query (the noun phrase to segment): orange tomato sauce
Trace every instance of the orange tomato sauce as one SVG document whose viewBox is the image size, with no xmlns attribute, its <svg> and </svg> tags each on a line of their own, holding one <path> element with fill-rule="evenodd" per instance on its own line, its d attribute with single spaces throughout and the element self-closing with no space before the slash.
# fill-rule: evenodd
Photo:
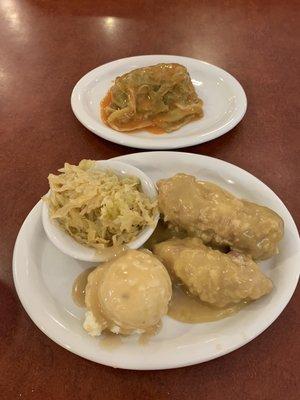
<svg viewBox="0 0 300 400">
<path fill-rule="evenodd" d="M 107 106 L 111 103 L 112 99 L 111 95 L 111 91 L 109 90 L 105 97 L 101 100 L 100 105 L 100 116 L 102 120 L 105 124 L 109 126 L 107 122 L 107 116 L 104 111 Z M 162 129 L 154 125 L 143 128 L 143 129 L 153 134 L 158 135 L 167 133 Z M 136 133 L 140 131 L 140 129 L 136 129 L 136 130 L 125 132 L 121 132 L 123 133 L 132 134 Z"/>
</svg>

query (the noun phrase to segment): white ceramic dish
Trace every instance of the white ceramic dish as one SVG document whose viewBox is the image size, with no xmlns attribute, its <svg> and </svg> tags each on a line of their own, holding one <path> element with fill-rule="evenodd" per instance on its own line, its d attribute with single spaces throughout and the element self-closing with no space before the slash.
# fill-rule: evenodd
<svg viewBox="0 0 300 400">
<path fill-rule="evenodd" d="M 147 55 L 120 59 L 101 66 L 89 72 L 75 85 L 71 97 L 71 104 L 74 114 L 85 127 L 104 139 L 126 146 L 145 149 L 171 149 L 187 147 L 208 141 L 218 137 L 229 131 L 240 122 L 246 112 L 247 104 L 246 96 L 242 87 L 236 79 L 224 70 L 208 63 L 195 59 L 185 57 L 165 55 Z M 179 63 L 187 67 L 198 95 L 204 102 L 204 118 L 186 125 L 174 132 L 161 135 L 155 135 L 143 130 L 130 134 L 118 132 L 105 125 L 100 118 L 100 102 L 111 87 L 115 78 L 135 68 L 157 64 L 158 63 Z"/>
<path fill-rule="evenodd" d="M 76 276 L 91 264 L 81 262 L 67 256 L 57 250 L 47 238 L 43 230 L 41 214 L 42 210 L 41 201 L 36 205 L 26 219 L 19 233 L 14 250 L 13 265 L 14 282 L 20 299 L 25 309 L 37 326 L 54 341 L 70 351 L 90 360 L 114 367 L 130 369 L 162 369 L 180 367 L 206 361 L 228 353 L 244 345 L 261 333 L 276 319 L 286 306 L 294 291 L 299 277 L 300 249 L 300 241 L 296 227 L 290 214 L 279 198 L 263 183 L 247 172 L 235 166 L 220 160 L 204 156 L 177 152 L 150 152 L 134 154 L 116 158 L 142 170 L 155 181 L 161 178 L 169 177 L 180 171 L 192 174 L 202 179 L 211 180 L 241 197 L 270 207 L 281 215 L 285 224 L 285 235 L 280 245 L 280 254 L 261 264 L 262 269 L 273 280 L 274 288 L 271 294 L 249 305 L 233 316 L 216 322 L 200 324 L 186 324 L 178 322 L 167 317 L 163 318 L 163 327 L 160 333 L 152 338 L 149 343 L 141 348 L 136 337 L 125 338 L 120 346 L 110 350 L 101 345 L 101 339 L 90 337 L 82 328 L 84 310 L 77 307 L 73 302 L 71 296 L 72 285 Z"/>
<path fill-rule="evenodd" d="M 44 229 L 50 241 L 61 251 L 65 254 L 78 260 L 93 262 L 99 262 L 106 261 L 107 257 L 107 250 L 102 253 L 98 253 L 93 249 L 86 246 L 82 245 L 76 241 L 59 227 L 54 221 L 50 219 L 48 204 L 43 202 L 42 218 Z M 151 179 L 143 172 L 137 168 L 129 164 L 123 162 L 112 160 L 98 160 L 95 165 L 95 170 L 111 170 L 121 176 L 137 176 L 140 180 L 143 192 L 151 199 L 157 196 L 157 192 L 155 186 Z M 128 247 L 132 249 L 136 249 L 142 246 L 152 234 L 156 226 L 154 227 L 148 226 L 142 230 L 136 239 L 127 244 Z M 156 216 L 156 225 L 159 219 L 159 215 Z"/>
</svg>

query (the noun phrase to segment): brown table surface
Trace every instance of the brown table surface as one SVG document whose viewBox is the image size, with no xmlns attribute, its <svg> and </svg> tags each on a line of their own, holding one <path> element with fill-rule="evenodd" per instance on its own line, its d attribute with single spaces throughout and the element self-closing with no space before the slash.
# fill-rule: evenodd
<svg viewBox="0 0 300 400">
<path fill-rule="evenodd" d="M 36 327 L 22 308 L 15 291 L 12 276 L 12 251 L 18 231 L 25 217 L 47 189 L 47 174 L 56 171 L 66 161 L 77 163 L 82 158 L 103 159 L 138 151 L 102 140 L 84 128 L 75 118 L 70 107 L 70 94 L 75 83 L 88 71 L 102 64 L 119 58 L 144 54 L 173 54 L 194 57 L 218 65 L 233 74 L 243 85 L 249 101 L 247 113 L 242 122 L 228 134 L 208 143 L 190 148 L 185 151 L 217 157 L 246 169 L 270 186 L 284 202 L 298 223 L 300 219 L 299 206 L 299 133 L 296 127 L 299 110 L 299 57 L 296 1 L 210 1 L 166 0 L 159 2 L 130 0 L 116 1 L 65 1 L 1 0 L 0 5 L 0 168 L 1 172 L 0 219 L 0 319 L 0 397 L 4 399 L 154 399 L 294 399 L 299 398 L 299 306 L 300 294 L 298 290 L 280 317 L 264 333 L 241 349 L 210 362 L 181 369 L 151 372 L 118 370 L 96 364 L 74 355 L 55 344 Z M 113 17 L 113 24 L 107 24 L 107 17 Z"/>
</svg>

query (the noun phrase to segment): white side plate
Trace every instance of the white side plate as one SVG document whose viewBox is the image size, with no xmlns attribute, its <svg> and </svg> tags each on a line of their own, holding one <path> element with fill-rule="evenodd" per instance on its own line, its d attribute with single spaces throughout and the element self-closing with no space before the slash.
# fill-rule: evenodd
<svg viewBox="0 0 300 400">
<path fill-rule="evenodd" d="M 163 327 L 160 333 L 152 338 L 148 344 L 141 347 L 136 336 L 125 338 L 119 347 L 109 349 L 101 345 L 101 338 L 90 337 L 82 328 L 84 310 L 74 304 L 71 297 L 72 284 L 76 276 L 92 264 L 73 259 L 60 252 L 47 238 L 43 230 L 41 214 L 42 208 L 41 201 L 36 205 L 26 219 L 19 233 L 14 250 L 13 265 L 14 281 L 20 299 L 26 311 L 37 326 L 54 341 L 70 351 L 90 360 L 114 367 L 130 369 L 163 369 L 179 367 L 203 362 L 228 353 L 244 345 L 260 334 L 276 319 L 286 306 L 294 291 L 299 277 L 300 249 L 300 241 L 296 227 L 290 214 L 279 198 L 263 183 L 247 172 L 235 166 L 220 160 L 204 156 L 177 152 L 149 152 L 119 157 L 115 159 L 129 163 L 142 170 L 155 181 L 159 179 L 169 177 L 178 172 L 191 173 L 199 178 L 213 181 L 236 195 L 272 208 L 285 220 L 285 235 L 280 245 L 280 254 L 261 264 L 262 269 L 273 280 L 274 288 L 271 294 L 247 306 L 237 314 L 220 321 L 200 324 L 187 324 L 175 321 L 168 317 L 163 318 Z"/>
<path fill-rule="evenodd" d="M 71 104 L 74 114 L 85 127 L 104 139 L 126 146 L 145 149 L 170 149 L 181 148 L 198 144 L 214 139 L 226 133 L 239 123 L 246 111 L 247 105 L 246 95 L 242 87 L 236 79 L 224 70 L 208 63 L 193 58 L 165 55 L 147 55 L 120 59 L 101 66 L 89 72 L 75 85 L 71 97 Z M 198 95 L 204 101 L 204 118 L 188 124 L 176 131 L 160 135 L 155 135 L 143 130 L 133 133 L 123 133 L 115 131 L 102 122 L 100 115 L 100 102 L 108 91 L 116 77 L 136 68 L 157 64 L 158 63 L 179 63 L 187 67 Z"/>
</svg>

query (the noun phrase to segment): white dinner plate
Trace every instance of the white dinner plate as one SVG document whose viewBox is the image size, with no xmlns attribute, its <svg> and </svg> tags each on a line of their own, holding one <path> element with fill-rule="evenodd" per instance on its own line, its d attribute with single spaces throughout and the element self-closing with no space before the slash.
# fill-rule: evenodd
<svg viewBox="0 0 300 400">
<path fill-rule="evenodd" d="M 280 254 L 260 264 L 263 270 L 273 281 L 274 289 L 270 294 L 244 308 L 238 313 L 220 321 L 200 324 L 189 324 L 178 322 L 168 317 L 163 317 L 163 327 L 159 334 L 152 337 L 149 343 L 143 346 L 139 344 L 137 336 L 124 338 L 119 347 L 109 349 L 101 343 L 102 339 L 89 336 L 82 328 L 84 311 L 73 303 L 71 295 L 72 285 L 76 276 L 92 264 L 78 261 L 63 254 L 48 240 L 43 230 L 41 212 L 42 208 L 41 201 L 34 207 L 26 219 L 20 231 L 15 245 L 13 261 L 14 282 L 20 299 L 25 309 L 36 325 L 53 340 L 68 350 L 85 358 L 102 364 L 120 368 L 133 369 L 165 369 L 185 366 L 206 361 L 228 353 L 244 345 L 261 333 L 276 319 L 286 306 L 294 291 L 298 280 L 300 257 L 300 241 L 296 227 L 290 214 L 279 198 L 263 183 L 247 172 L 233 165 L 217 159 L 204 156 L 177 152 L 149 152 L 116 157 L 119 161 L 127 162 L 142 170 L 155 181 L 161 178 L 167 178 L 178 172 L 190 173 L 201 179 L 213 181 L 236 195 L 269 207 L 276 211 L 285 221 L 285 234 L 280 246 Z"/>
<path fill-rule="evenodd" d="M 229 131 L 240 122 L 246 112 L 247 104 L 246 96 L 242 87 L 234 77 L 222 69 L 208 63 L 195 59 L 186 57 L 165 55 L 146 55 L 120 59 L 101 66 L 91 71 L 81 78 L 74 88 L 71 97 L 71 104 L 74 114 L 85 127 L 104 139 L 126 146 L 145 149 L 170 149 L 181 148 L 198 144 L 214 139 Z M 192 122 L 173 132 L 160 135 L 150 133 L 144 130 L 133 133 L 127 133 L 117 132 L 103 123 L 100 117 L 100 102 L 108 91 L 116 77 L 136 68 L 157 64 L 158 63 L 179 63 L 187 67 L 198 96 L 203 100 L 204 117 L 197 121 Z"/>
</svg>

